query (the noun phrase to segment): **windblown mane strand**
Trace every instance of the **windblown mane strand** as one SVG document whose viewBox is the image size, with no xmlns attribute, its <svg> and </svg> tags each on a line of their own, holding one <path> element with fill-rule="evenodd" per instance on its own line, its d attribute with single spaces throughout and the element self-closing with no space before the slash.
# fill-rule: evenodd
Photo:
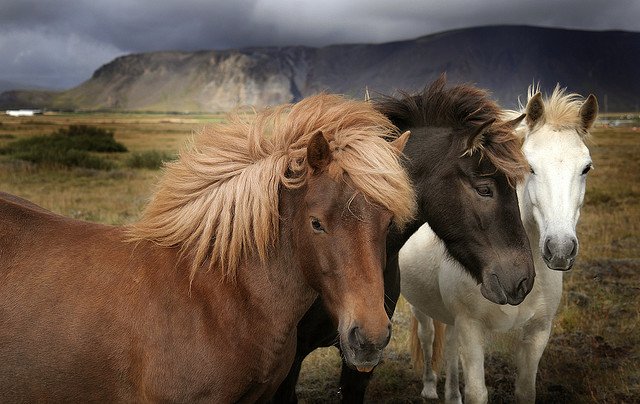
<svg viewBox="0 0 640 404">
<path fill-rule="evenodd" d="M 321 94 L 292 105 L 285 105 L 249 115 L 231 114 L 225 123 L 216 124 L 200 132 L 189 146 L 181 151 L 179 160 L 166 165 L 163 176 L 152 199 L 143 212 L 140 220 L 128 227 L 131 241 L 150 240 L 164 247 L 177 247 L 192 259 L 191 280 L 200 267 L 219 268 L 223 277 L 233 279 L 241 262 L 254 253 L 264 262 L 277 242 L 279 227 L 278 203 L 280 187 L 293 188 L 304 186 L 307 178 L 306 148 L 311 136 L 321 130 L 328 140 L 333 158 L 328 171 L 336 178 L 345 177 L 372 202 L 385 207 L 394 213 L 395 220 L 400 225 L 410 219 L 414 210 L 414 196 L 409 180 L 399 161 L 399 154 L 384 138 L 397 136 L 397 130 L 386 117 L 376 112 L 370 104 L 346 99 L 333 95 Z"/>
<path fill-rule="evenodd" d="M 519 181 L 528 170 L 528 165 L 520 147 L 521 143 L 511 128 L 505 127 L 501 108 L 489 98 L 487 92 L 474 86 L 465 84 L 446 88 L 446 77 L 442 75 L 423 91 L 417 94 L 401 93 L 399 97 L 386 96 L 376 101 L 376 108 L 391 119 L 401 129 L 426 126 L 437 127 L 452 127 L 455 133 L 466 139 L 478 126 L 492 119 L 497 120 L 484 135 L 484 142 L 478 150 L 481 154 L 481 158 L 486 157 L 493 163 L 495 167 L 507 176 L 510 180 Z M 462 152 L 467 152 L 466 144 L 463 144 Z M 476 151 L 470 150 L 471 154 Z"/>
</svg>

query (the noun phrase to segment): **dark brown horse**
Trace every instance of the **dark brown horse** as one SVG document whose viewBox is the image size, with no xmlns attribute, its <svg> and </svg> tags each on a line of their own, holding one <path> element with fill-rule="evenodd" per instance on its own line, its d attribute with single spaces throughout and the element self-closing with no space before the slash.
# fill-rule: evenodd
<svg viewBox="0 0 640 404">
<path fill-rule="evenodd" d="M 400 290 L 397 254 L 404 243 L 423 223 L 428 222 L 453 257 L 464 264 L 465 269 L 479 284 L 484 297 L 498 304 L 519 304 L 531 289 L 535 275 L 529 243 L 521 221 L 514 185 L 527 171 L 528 167 L 514 130 L 524 115 L 511 121 L 503 120 L 499 106 L 489 99 L 485 91 L 468 85 L 445 88 L 445 77 L 443 76 L 421 93 L 394 98 L 388 97 L 377 101 L 377 109 L 387 116 L 402 130 L 410 130 L 412 134 L 404 151 L 407 158 L 406 166 L 417 192 L 419 214 L 403 229 L 393 228 L 387 239 L 387 262 L 384 274 L 386 305 L 389 316 L 393 314 Z M 298 346 L 296 359 L 289 375 L 276 394 L 274 402 L 296 402 L 295 387 L 302 360 L 317 347 L 335 345 L 337 333 L 322 302 L 319 298 L 304 316 L 298 327 Z M 371 372 L 360 374 L 344 363 L 340 383 L 343 402 L 362 402 Z"/>
<path fill-rule="evenodd" d="M 138 222 L 124 229 L 64 218 L 7 193 L 0 195 L 0 396 L 4 402 L 26 401 L 123 402 L 173 401 L 252 402 L 270 397 L 288 372 L 295 353 L 297 323 L 319 294 L 340 331 L 342 348 L 350 365 L 365 370 L 376 365 L 390 334 L 390 323 L 383 306 L 383 279 L 386 233 L 392 220 L 399 227 L 413 215 L 414 193 L 398 158 L 408 133 L 389 144 L 385 139 L 396 134 L 393 124 L 369 105 L 324 94 L 247 119 L 238 116 L 199 135 L 194 144 L 169 165 L 153 199 Z"/>
</svg>

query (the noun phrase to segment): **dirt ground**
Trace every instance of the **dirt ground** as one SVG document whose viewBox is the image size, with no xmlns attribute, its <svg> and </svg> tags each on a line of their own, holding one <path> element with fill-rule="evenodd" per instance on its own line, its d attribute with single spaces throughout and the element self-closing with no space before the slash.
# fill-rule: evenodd
<svg viewBox="0 0 640 404">
<path fill-rule="evenodd" d="M 640 259 L 605 259 L 579 263 L 565 278 L 564 304 L 539 368 L 537 383 L 537 403 L 578 403 L 587 402 L 610 403 L 640 403 L 640 352 L 638 348 L 640 283 Z M 420 403 L 421 380 L 411 369 L 406 334 L 409 318 L 407 304 L 401 304 L 394 320 L 394 340 L 385 355 L 385 360 L 377 369 L 368 391 L 366 403 Z M 314 353 L 305 364 L 298 389 L 300 402 L 311 403 L 339 402 L 338 384 L 339 372 L 339 359 L 335 349 L 329 348 Z M 508 336 L 492 339 L 488 344 L 488 352 L 485 363 L 485 375 L 491 403 L 515 403 L 514 390 L 515 368 Z M 569 330 L 573 316 L 594 317 L 593 329 Z M 444 382 L 441 378 L 438 387 L 439 396 L 444 398 Z M 612 301 L 598 302 L 600 296 L 613 296 Z M 461 392 L 463 387 L 461 376 Z"/>
</svg>

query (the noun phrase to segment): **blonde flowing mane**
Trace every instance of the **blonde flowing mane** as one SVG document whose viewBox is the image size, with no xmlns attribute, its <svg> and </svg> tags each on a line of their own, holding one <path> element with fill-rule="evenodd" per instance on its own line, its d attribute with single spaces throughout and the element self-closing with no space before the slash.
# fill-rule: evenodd
<svg viewBox="0 0 640 404">
<path fill-rule="evenodd" d="M 279 229 L 279 191 L 281 186 L 291 189 L 304 186 L 307 179 L 306 147 L 311 137 L 320 130 L 328 139 L 333 158 L 327 171 L 336 179 L 346 179 L 371 202 L 393 211 L 395 222 L 400 226 L 412 217 L 414 210 L 414 195 L 409 179 L 399 161 L 399 152 L 386 140 L 397 136 L 397 129 L 368 103 L 350 100 L 335 95 L 319 94 L 292 105 L 285 105 L 248 115 L 231 114 L 225 123 L 215 124 L 199 133 L 187 148 L 183 149 L 177 161 L 167 164 L 156 191 L 139 221 L 129 226 L 129 234 L 132 241 L 149 240 L 166 247 L 177 247 L 192 259 L 191 280 L 199 268 L 218 268 L 224 277 L 234 278 L 240 262 L 256 252 L 264 263 L 270 250 L 276 246 Z"/>
<path fill-rule="evenodd" d="M 544 111 L 543 122 L 559 129 L 581 128 L 581 122 L 579 112 L 583 102 L 584 98 L 578 94 L 572 93 L 567 93 L 567 88 L 562 88 L 557 83 L 551 95 L 543 97 Z M 527 93 L 527 103 L 536 94 L 540 91 L 540 84 L 535 85 L 529 85 Z M 520 112 L 525 112 L 526 107 L 519 103 Z"/>
</svg>

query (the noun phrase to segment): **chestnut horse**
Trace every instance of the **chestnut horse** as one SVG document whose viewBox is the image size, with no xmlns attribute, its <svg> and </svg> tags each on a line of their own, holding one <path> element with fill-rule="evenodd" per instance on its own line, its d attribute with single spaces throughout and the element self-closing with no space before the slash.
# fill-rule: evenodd
<svg viewBox="0 0 640 404">
<path fill-rule="evenodd" d="M 480 286 L 483 296 L 490 301 L 500 304 L 518 305 L 531 289 L 535 276 L 530 246 L 520 218 L 514 184 L 528 172 L 528 166 L 514 131 L 525 115 L 509 120 L 503 120 L 501 110 L 496 103 L 489 99 L 485 91 L 469 85 L 460 85 L 445 89 L 444 75 L 421 93 L 394 98 L 386 97 L 377 102 L 377 109 L 387 115 L 400 130 L 410 130 L 412 134 L 404 151 L 407 158 L 405 166 L 417 191 L 418 213 L 403 229 L 393 227 L 387 239 L 387 260 L 384 276 L 387 313 L 392 316 L 400 291 L 398 253 L 403 244 L 424 222 L 428 222 L 443 241 L 451 255 L 465 264 L 464 268 Z M 296 402 L 295 386 L 303 358 L 318 347 L 336 344 L 337 332 L 320 298 L 305 315 L 298 327 L 298 347 L 294 365 L 276 395 L 275 402 Z M 362 402 L 371 372 L 359 373 L 344 362 L 340 383 L 343 402 Z"/>
<path fill-rule="evenodd" d="M 319 294 L 339 327 L 345 359 L 356 368 L 369 369 L 377 363 L 390 335 L 390 323 L 384 308 L 382 271 L 385 261 L 385 240 L 390 222 L 401 227 L 413 214 L 415 202 L 412 186 L 398 158 L 409 133 L 389 142 L 398 130 L 369 104 L 321 94 L 291 106 L 283 106 L 251 116 L 236 116 L 201 133 L 176 162 L 168 164 L 156 192 L 139 221 L 127 227 L 114 227 L 75 220 L 56 215 L 22 199 L 6 194 L 0 196 L 0 392 L 3 401 L 231 402 L 264 400 L 272 395 L 290 368 L 295 352 L 297 323 Z"/>
</svg>

